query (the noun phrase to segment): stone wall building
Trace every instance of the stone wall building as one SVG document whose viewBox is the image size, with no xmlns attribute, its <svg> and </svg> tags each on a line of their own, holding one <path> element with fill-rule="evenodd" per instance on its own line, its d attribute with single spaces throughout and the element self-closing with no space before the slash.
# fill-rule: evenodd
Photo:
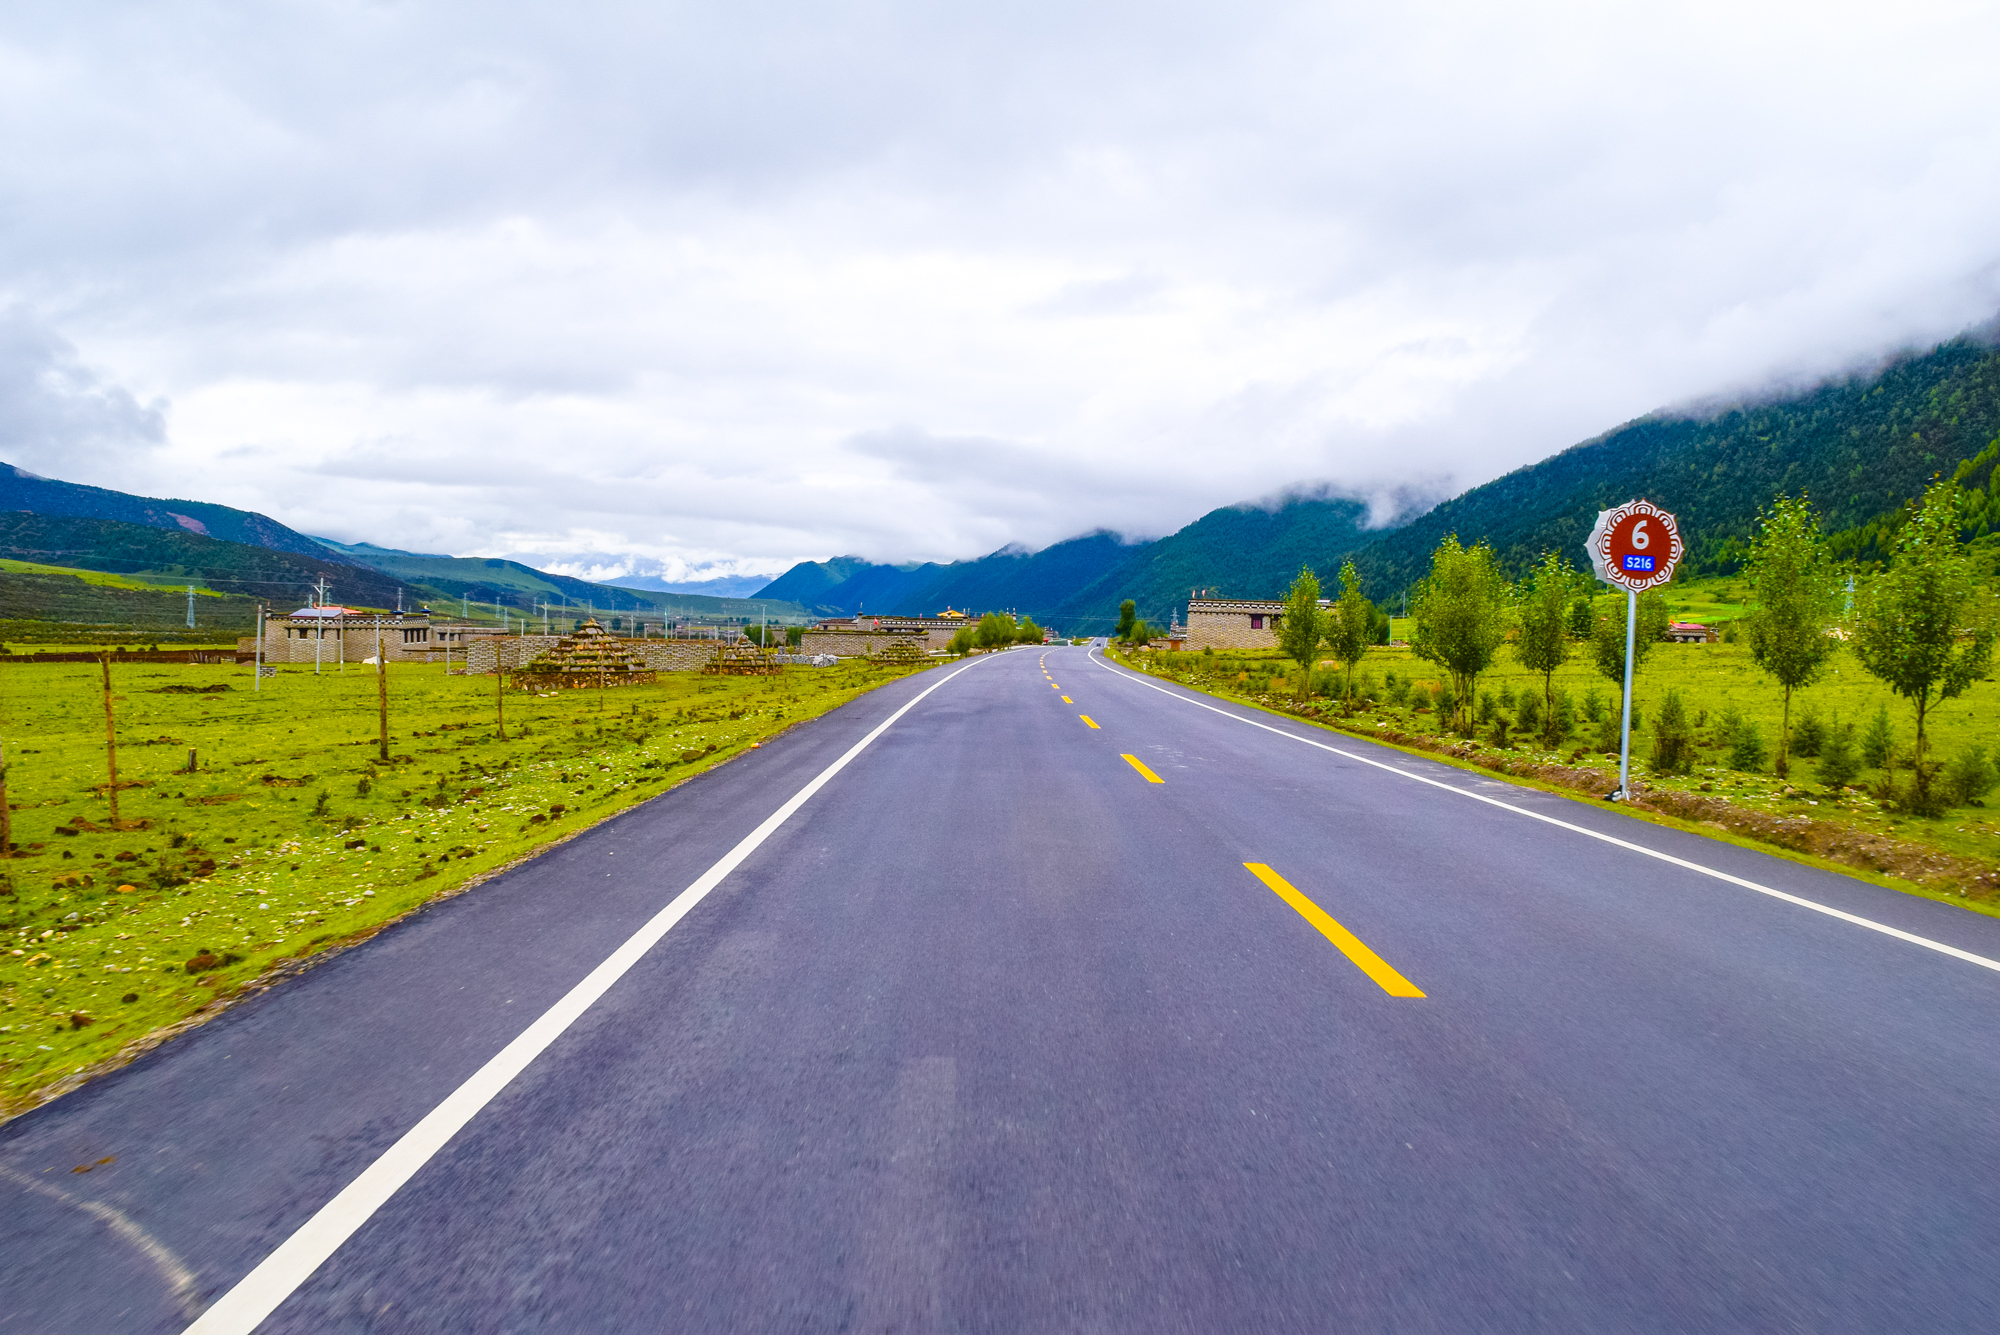
<svg viewBox="0 0 2000 1335">
<path fill-rule="evenodd" d="M 287 616 L 266 616 L 262 649 L 266 663 L 360 663 L 376 655 L 378 642 L 389 662 L 427 662 L 447 644 L 455 645 L 480 629 L 436 622 L 428 612 L 376 613 L 330 605 L 302 608 Z M 257 649 L 256 636 L 240 639 L 239 652 L 252 653 Z"/>
<path fill-rule="evenodd" d="M 1183 647 L 1194 652 L 1207 648 L 1226 649 L 1274 649 L 1278 647 L 1277 633 L 1285 608 L 1282 600 L 1197 599 L 1188 601 Z M 1318 605 L 1322 610 L 1331 606 L 1331 600 L 1320 599 Z"/>
</svg>

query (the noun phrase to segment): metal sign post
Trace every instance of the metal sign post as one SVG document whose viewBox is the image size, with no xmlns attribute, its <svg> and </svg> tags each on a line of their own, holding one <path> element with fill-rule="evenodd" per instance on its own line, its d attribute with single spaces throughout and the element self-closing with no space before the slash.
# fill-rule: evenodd
<svg viewBox="0 0 2000 1335">
<path fill-rule="evenodd" d="M 1600 512 L 1586 546 L 1598 579 L 1624 589 L 1628 595 L 1621 731 L 1619 783 L 1610 800 L 1623 801 L 1629 796 L 1630 735 L 1638 594 L 1668 582 L 1684 550 L 1674 516 L 1640 499 Z"/>
</svg>

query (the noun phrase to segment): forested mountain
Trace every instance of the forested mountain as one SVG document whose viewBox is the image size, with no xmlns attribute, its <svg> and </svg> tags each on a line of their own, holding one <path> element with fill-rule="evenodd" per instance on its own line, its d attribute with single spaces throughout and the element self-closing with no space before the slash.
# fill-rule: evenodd
<svg viewBox="0 0 2000 1335">
<path fill-rule="evenodd" d="M 1355 500 L 1292 498 L 1275 507 L 1244 505 L 1218 509 L 1166 539 L 1130 545 L 1107 531 L 1089 534 L 1031 553 L 1014 546 L 971 561 L 901 566 L 867 563 L 854 557 L 800 564 L 761 591 L 759 596 L 792 598 L 826 611 L 931 614 L 949 607 L 970 611 L 1011 610 L 1076 633 L 1101 633 L 1116 623 L 1119 601 L 1130 597 L 1139 603 L 1140 614 L 1162 624 L 1197 585 L 1212 588 L 1223 597 L 1277 597 L 1304 563 L 1338 565 L 1338 556 L 1372 536 L 1360 527 L 1367 507 Z"/>
<path fill-rule="evenodd" d="M 1698 417 L 1654 414 L 1465 493 L 1373 543 L 1356 555 L 1372 594 L 1381 600 L 1422 576 L 1438 542 L 1447 534 L 1491 542 L 1510 571 L 1518 572 L 1545 550 L 1565 551 L 1582 565 L 1582 545 L 1600 509 L 1640 495 L 1676 515 L 1689 550 L 1688 574 L 1726 572 L 1737 567 L 1757 512 L 1779 494 L 1810 495 L 1828 531 L 1848 529 L 1882 517 L 2000 436 L 2000 354 L 1990 336 L 1965 336 L 1867 375 L 1828 382 L 1794 397 Z"/>
<path fill-rule="evenodd" d="M 204 537 L 185 530 L 95 518 L 14 512 L 0 515 L 0 556 L 58 566 L 122 574 L 160 575 L 233 594 L 265 599 L 286 611 L 307 602 L 313 584 L 325 578 L 333 600 L 377 607 L 395 607 L 400 593 L 412 607 L 417 601 L 400 582 L 380 572 L 340 562 L 325 552 L 309 555 Z"/>
<path fill-rule="evenodd" d="M 330 555 L 314 540 L 263 515 L 205 502 L 146 498 L 112 490 L 41 477 L 17 467 L 0 463 L 0 511 L 26 511 L 45 515 L 115 521 L 204 536 L 228 542 L 256 546 L 324 560 Z"/>
<path fill-rule="evenodd" d="M 1369 595 L 1385 605 L 1426 572 L 1431 553 L 1446 534 L 1494 545 L 1508 569 L 1517 573 L 1545 550 L 1563 550 L 1583 566 L 1583 542 L 1599 510 L 1640 495 L 1677 514 L 1689 549 L 1688 573 L 1734 570 L 1758 512 L 1780 493 L 1811 495 L 1842 549 L 1866 558 L 1893 528 L 1897 509 L 1937 474 L 1947 474 L 2000 437 L 2000 357 L 1994 328 L 1959 338 L 1869 373 L 1834 379 L 1793 396 L 1701 414 L 1658 412 L 1478 487 L 1386 532 L 1366 531 L 1364 505 L 1349 499 L 1291 499 L 1275 506 L 1239 505 L 1216 510 L 1167 538 L 1128 547 L 1098 533 L 1031 554 L 1013 548 L 954 565 L 871 565 L 852 557 L 799 565 L 761 593 L 842 611 L 935 612 L 948 604 L 972 611 L 1011 607 L 1065 630 L 1098 632 L 1112 625 L 1120 599 L 1133 598 L 1147 619 L 1161 623 L 1199 586 L 1229 597 L 1279 597 L 1303 563 L 1331 584 L 1344 555 L 1353 554 Z M 1989 496 L 1970 524 L 2000 523 L 2000 503 Z M 1967 483 L 1985 488 L 1993 470 L 1990 458 Z"/>
<path fill-rule="evenodd" d="M 414 553 L 367 544 L 342 544 L 323 538 L 314 540 L 341 558 L 391 576 L 426 591 L 426 596 L 443 595 L 453 602 L 468 598 L 472 603 L 499 604 L 520 614 L 531 614 L 543 603 L 611 612 L 638 612 L 644 615 L 747 619 L 805 617 L 806 609 L 796 603 L 641 590 L 593 582 L 542 571 L 511 560 Z"/>
</svg>

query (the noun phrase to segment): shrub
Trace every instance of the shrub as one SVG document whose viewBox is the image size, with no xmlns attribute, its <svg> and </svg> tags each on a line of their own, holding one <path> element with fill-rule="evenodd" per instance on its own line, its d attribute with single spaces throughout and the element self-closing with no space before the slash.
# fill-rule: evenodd
<svg viewBox="0 0 2000 1335">
<path fill-rule="evenodd" d="M 1569 735 L 1576 727 L 1579 710 L 1576 703 L 1567 690 L 1559 689 L 1553 694 L 1553 712 L 1547 721 L 1548 732 L 1552 740 L 1558 740 Z"/>
<path fill-rule="evenodd" d="M 1841 724 L 1836 717 L 1832 726 L 1828 728 L 1820 751 L 1817 775 L 1821 783 L 1830 788 L 1839 788 L 1851 782 L 1863 767 L 1854 745 L 1852 724 Z"/>
<path fill-rule="evenodd" d="M 1688 720 L 1684 703 L 1678 691 L 1668 690 L 1654 719 L 1651 764 L 1656 773 L 1669 775 L 1687 773 L 1692 769 L 1696 756 L 1694 733 Z"/>
<path fill-rule="evenodd" d="M 1502 710 L 1512 711 L 1516 708 L 1517 702 L 1516 694 L 1512 688 L 1503 686 L 1496 694 L 1497 707 Z"/>
<path fill-rule="evenodd" d="M 1443 683 L 1434 683 L 1431 688 L 1431 704 L 1440 717 L 1448 717 L 1456 711 L 1458 703 L 1457 698 L 1449 686 Z"/>
<path fill-rule="evenodd" d="M 1510 745 L 1508 720 L 1505 715 L 1495 712 L 1489 728 L 1487 739 L 1490 744 L 1497 749 L 1508 749 Z"/>
<path fill-rule="evenodd" d="M 1395 673 L 1391 672 L 1385 675 L 1386 696 L 1390 703 L 1400 708 L 1408 703 L 1410 692 L 1410 682 L 1400 678 Z"/>
<path fill-rule="evenodd" d="M 1995 770 L 1982 746 L 1974 744 L 1961 749 L 1944 766 L 1939 780 L 1943 798 L 1952 805 L 1964 805 L 1981 798 L 1994 787 L 1996 780 Z"/>
<path fill-rule="evenodd" d="M 1493 691 L 1485 691 L 1480 694 L 1476 709 L 1476 721 L 1483 723 L 1492 721 L 1501 707 L 1500 702 Z"/>
<path fill-rule="evenodd" d="M 1744 720 L 1735 705 L 1731 703 L 1724 706 L 1717 718 L 1715 729 L 1715 744 L 1726 747 L 1733 745 L 1744 724 Z"/>
<path fill-rule="evenodd" d="M 1531 692 L 1523 691 L 1518 698 L 1517 707 L 1517 724 L 1523 733 L 1533 733 L 1539 731 L 1542 723 L 1542 699 Z"/>
<path fill-rule="evenodd" d="M 1894 729 L 1889 719 L 1886 705 L 1879 706 L 1860 742 L 1860 757 L 1865 767 L 1881 769 L 1889 766 L 1893 745 Z"/>
<path fill-rule="evenodd" d="M 1762 770 L 1766 757 L 1766 750 L 1756 723 L 1745 720 L 1740 722 L 1734 731 L 1728 763 L 1730 768 L 1743 772 L 1757 772 Z"/>
<path fill-rule="evenodd" d="M 1826 736 L 1826 727 L 1815 711 L 1807 707 L 1793 728 L 1790 751 L 1794 755 L 1811 758 L 1820 755 Z"/>
<path fill-rule="evenodd" d="M 1582 711 L 1586 720 L 1592 723 L 1602 723 L 1605 713 L 1605 701 L 1603 695 L 1593 686 L 1586 691 L 1582 704 Z"/>
</svg>

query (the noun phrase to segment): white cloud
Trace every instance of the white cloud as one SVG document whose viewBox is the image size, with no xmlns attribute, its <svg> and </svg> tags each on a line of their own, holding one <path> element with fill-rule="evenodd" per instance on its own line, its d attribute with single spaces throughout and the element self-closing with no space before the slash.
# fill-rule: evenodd
<svg viewBox="0 0 2000 1335">
<path fill-rule="evenodd" d="M 36 337 L 5 342 L 0 431 L 43 402 L 38 472 L 243 505 L 332 537 L 701 579 L 850 551 L 891 559 L 950 558 L 1087 531 L 1166 532 L 1218 504 L 1316 482 L 1380 495 L 1470 485 L 1665 403 L 1817 373 L 1955 332 L 2000 308 L 2000 129 L 1986 105 L 2000 16 L 1978 5 L 1238 6 L 578 5 L 541 13 L 461 5 L 225 9 L 173 3 L 0 17 L 1 293 Z"/>
</svg>

